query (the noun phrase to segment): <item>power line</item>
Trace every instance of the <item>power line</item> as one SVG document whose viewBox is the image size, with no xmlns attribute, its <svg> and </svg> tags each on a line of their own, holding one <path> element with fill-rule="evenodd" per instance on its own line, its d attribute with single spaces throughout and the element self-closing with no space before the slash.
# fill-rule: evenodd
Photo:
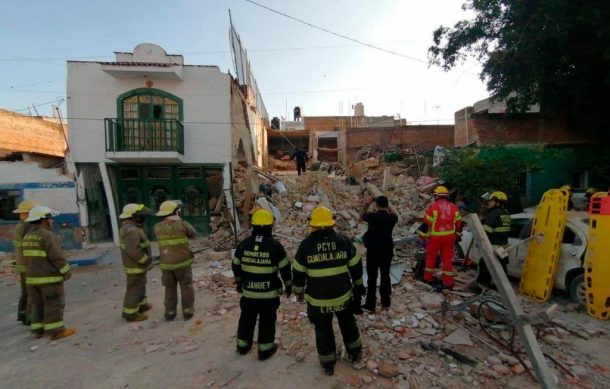
<svg viewBox="0 0 610 389">
<path fill-rule="evenodd" d="M 357 43 L 364 46 L 390 54 L 407 59 L 419 62 L 427 65 L 427 61 L 417 58 L 408 56 L 404 54 L 391 50 L 385 49 L 363 41 L 341 34 L 313 24 L 303 20 L 284 13 L 271 8 L 264 5 L 251 0 L 244 0 L 247 2 L 267 10 L 303 24 L 341 38 Z"/>
<path fill-rule="evenodd" d="M 54 100 L 47 102 L 32 105 L 25 108 L 19 109 L 14 109 L 9 111 L 18 112 L 25 111 L 31 109 L 29 108 L 44 106 L 50 104 L 56 103 L 60 104 L 64 102 L 66 100 L 62 97 L 61 97 Z M 15 116 L 20 117 L 23 115 L 13 115 L 4 113 L 0 113 L 0 116 Z"/>
</svg>

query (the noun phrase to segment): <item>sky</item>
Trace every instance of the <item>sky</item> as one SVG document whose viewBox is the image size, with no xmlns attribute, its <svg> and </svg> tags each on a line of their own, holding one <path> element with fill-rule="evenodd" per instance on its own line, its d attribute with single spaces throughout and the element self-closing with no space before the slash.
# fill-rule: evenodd
<svg viewBox="0 0 610 389">
<path fill-rule="evenodd" d="M 170 54 L 182 54 L 187 65 L 218 65 L 221 70 L 235 75 L 229 47 L 228 30 L 230 8 L 234 24 L 246 49 L 269 116 L 291 116 L 293 107 L 300 106 L 303 116 L 352 115 L 354 103 L 363 102 L 366 116 L 397 115 L 414 124 L 453 123 L 454 112 L 488 96 L 484 83 L 479 78 L 480 65 L 472 59 L 449 72 L 428 65 L 427 51 L 432 43 L 432 32 L 441 25 L 450 26 L 470 15 L 461 8 L 463 0 L 256 0 L 261 4 L 321 27 L 372 45 L 397 52 L 409 58 L 389 54 L 324 32 L 274 13 L 243 0 L 105 0 L 101 1 L 69 0 L 2 0 L 2 21 L 0 25 L 0 108 L 29 113 L 28 106 L 37 105 L 38 114 L 51 116 L 53 104 L 58 104 L 66 117 L 66 60 L 112 61 L 115 51 L 131 52 L 138 43 L 157 43 Z"/>
</svg>

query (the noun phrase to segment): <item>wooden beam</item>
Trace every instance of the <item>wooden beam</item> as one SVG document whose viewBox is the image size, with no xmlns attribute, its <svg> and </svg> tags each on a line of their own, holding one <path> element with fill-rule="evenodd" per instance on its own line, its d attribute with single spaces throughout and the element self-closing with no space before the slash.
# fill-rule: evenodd
<svg viewBox="0 0 610 389">
<path fill-rule="evenodd" d="M 464 220 L 468 225 L 473 234 L 473 238 L 478 247 L 484 261 L 492 276 L 496 286 L 507 307 L 511 317 L 512 322 L 518 333 L 538 378 L 540 385 L 545 389 L 557 387 L 554 374 L 551 369 L 547 366 L 546 361 L 534 333 L 532 326 L 524 320 L 525 315 L 520 303 L 500 263 L 477 215 L 475 214 L 464 215 Z"/>
<path fill-rule="evenodd" d="M 379 196 L 384 195 L 384 193 L 380 191 L 378 187 L 371 183 L 367 183 L 366 186 L 369 191 L 375 198 Z M 395 208 L 390 203 L 389 208 L 392 212 L 400 217 L 400 212 L 399 214 Z"/>
</svg>

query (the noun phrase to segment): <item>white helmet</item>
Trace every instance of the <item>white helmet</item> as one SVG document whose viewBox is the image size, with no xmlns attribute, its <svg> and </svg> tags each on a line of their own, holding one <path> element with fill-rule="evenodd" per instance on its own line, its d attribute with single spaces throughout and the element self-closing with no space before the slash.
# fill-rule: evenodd
<svg viewBox="0 0 610 389">
<path fill-rule="evenodd" d="M 32 208 L 29 213 L 28 218 L 24 221 L 31 222 L 49 218 L 51 218 L 60 214 L 59 212 L 50 208 L 46 206 L 39 205 Z"/>
</svg>

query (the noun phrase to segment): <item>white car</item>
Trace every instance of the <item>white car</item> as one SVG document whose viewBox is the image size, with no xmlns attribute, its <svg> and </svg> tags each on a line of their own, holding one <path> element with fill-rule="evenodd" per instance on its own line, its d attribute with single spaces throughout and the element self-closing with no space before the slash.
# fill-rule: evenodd
<svg viewBox="0 0 610 389">
<path fill-rule="evenodd" d="M 568 214 L 567 222 L 564 232 L 560 260 L 555 281 L 555 288 L 568 292 L 572 301 L 586 304 L 583 264 L 588 242 L 588 213 L 571 211 Z M 512 245 L 531 235 L 532 222 L 535 209 L 531 212 L 527 212 L 511 215 L 511 229 L 509 235 L 509 245 Z M 509 251 L 508 275 L 517 278 L 521 278 L 522 271 L 527 250 L 528 241 Z M 472 233 L 465 227 L 460 245 L 461 250 L 458 250 L 458 256 L 471 259 L 478 264 L 480 257 L 476 245 L 472 244 Z"/>
</svg>

